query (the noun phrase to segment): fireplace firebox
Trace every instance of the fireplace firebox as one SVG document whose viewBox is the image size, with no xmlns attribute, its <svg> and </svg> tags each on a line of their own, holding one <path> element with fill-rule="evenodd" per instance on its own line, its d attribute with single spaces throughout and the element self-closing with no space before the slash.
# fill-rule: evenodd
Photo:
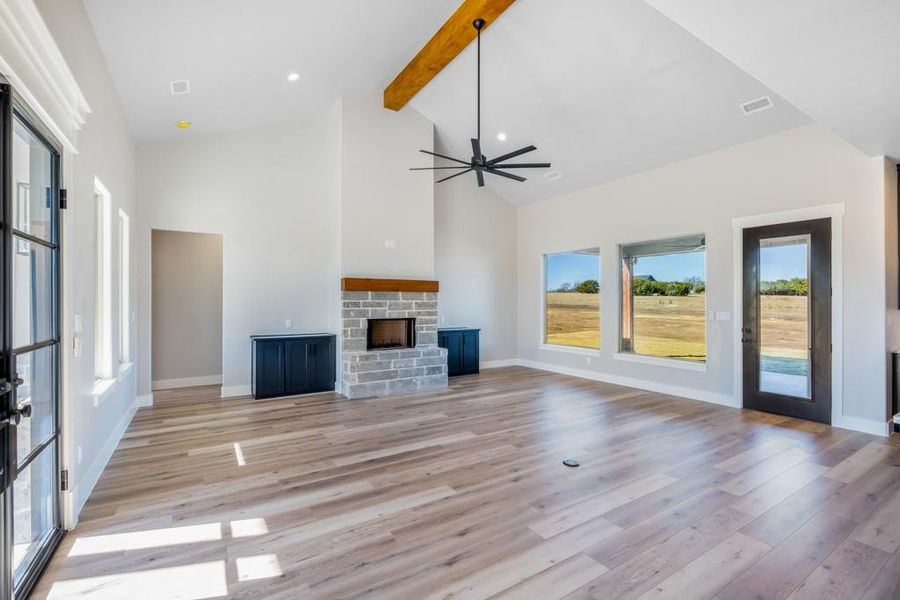
<svg viewBox="0 0 900 600">
<path fill-rule="evenodd" d="M 367 351 L 377 350 L 407 348 L 414 348 L 416 344 L 416 318 L 395 318 L 393 319 L 368 319 L 367 342 Z"/>
</svg>

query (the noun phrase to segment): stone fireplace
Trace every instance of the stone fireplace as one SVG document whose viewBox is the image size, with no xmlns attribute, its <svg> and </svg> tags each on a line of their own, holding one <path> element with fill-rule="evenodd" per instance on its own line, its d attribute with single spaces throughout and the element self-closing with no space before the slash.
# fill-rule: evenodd
<svg viewBox="0 0 900 600">
<path fill-rule="evenodd" d="M 342 340 L 341 357 L 342 365 L 341 392 L 349 398 L 359 398 L 447 387 L 447 350 L 437 346 L 437 330 L 438 284 L 433 281 L 372 279 L 347 279 L 342 279 Z"/>
</svg>

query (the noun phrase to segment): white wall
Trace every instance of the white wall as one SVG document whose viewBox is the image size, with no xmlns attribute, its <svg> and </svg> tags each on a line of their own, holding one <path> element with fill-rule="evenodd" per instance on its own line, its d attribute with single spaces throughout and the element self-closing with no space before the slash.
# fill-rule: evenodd
<svg viewBox="0 0 900 600">
<path fill-rule="evenodd" d="M 432 160 L 416 150 L 433 148 L 433 124 L 409 106 L 397 113 L 383 108 L 381 94 L 343 99 L 341 129 L 341 249 L 342 273 L 344 277 L 364 276 L 432 279 L 434 271 L 434 187 L 432 173 L 409 171 L 412 166 L 432 166 Z M 385 249 L 385 240 L 395 240 L 394 249 Z"/>
<path fill-rule="evenodd" d="M 68 380 L 68 393 L 64 401 L 64 425 L 67 463 L 76 513 L 84 503 L 136 408 L 134 369 L 124 369 L 103 396 L 95 396 L 94 335 L 94 178 L 98 177 L 111 194 L 113 254 L 113 298 L 117 297 L 118 285 L 118 208 L 124 209 L 132 218 L 132 229 L 135 215 L 135 150 L 120 102 L 81 2 L 77 0 L 40 0 L 36 3 L 93 111 L 78 136 L 78 153 L 64 169 L 72 178 L 64 182 L 69 194 L 69 209 L 64 212 L 64 320 L 70 328 L 76 314 L 83 319 L 83 330 L 79 334 L 82 350 L 78 358 L 73 357 L 71 337 L 64 337 L 62 345 Z M 113 340 L 118 340 L 118 304 L 113 302 Z M 119 363 L 119 348 L 114 344 L 113 355 L 114 365 Z"/>
<path fill-rule="evenodd" d="M 516 208 L 489 189 L 476 187 L 473 174 L 435 185 L 435 274 L 440 283 L 440 310 L 441 326 L 465 326 L 481 328 L 480 343 L 481 362 L 515 359 L 516 355 L 516 267 Z"/>
<path fill-rule="evenodd" d="M 249 394 L 250 374 L 250 335 L 262 333 L 336 331 L 339 270 L 338 150 L 340 113 L 337 106 L 320 118 L 252 131 L 140 147 L 138 154 L 141 216 L 137 242 L 142 309 L 138 333 L 144 351 L 139 372 L 141 389 L 150 389 L 150 283 L 150 229 L 215 233 L 223 235 L 223 395 Z"/>
<path fill-rule="evenodd" d="M 844 416 L 883 424 L 885 396 L 885 305 L 884 160 L 868 158 L 824 127 L 810 125 L 518 209 L 518 357 L 557 368 L 580 369 L 599 375 L 628 378 L 658 386 L 674 386 L 691 395 L 719 402 L 731 402 L 733 378 L 732 322 L 708 322 L 708 372 L 700 372 L 613 360 L 619 330 L 616 297 L 618 287 L 617 244 L 703 232 L 707 235 L 707 311 L 733 311 L 732 218 L 844 202 L 843 256 L 844 288 L 843 386 Z M 604 296 L 602 320 L 602 351 L 588 364 L 587 357 L 540 349 L 541 255 L 585 247 L 600 247 L 602 263 L 601 292 Z"/>
<path fill-rule="evenodd" d="M 222 312 L 223 244 L 221 235 L 161 230 L 153 230 L 151 239 L 152 323 L 152 377 L 154 389 L 161 389 L 221 383 L 222 367 Z"/>
</svg>

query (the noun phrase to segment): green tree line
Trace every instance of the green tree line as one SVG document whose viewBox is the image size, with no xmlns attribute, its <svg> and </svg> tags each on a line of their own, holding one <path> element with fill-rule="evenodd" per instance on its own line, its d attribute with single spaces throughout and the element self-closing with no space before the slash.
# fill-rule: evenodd
<svg viewBox="0 0 900 600">
<path fill-rule="evenodd" d="M 808 296 L 808 279 L 796 277 L 789 279 L 781 279 L 773 281 L 760 281 L 760 294 L 765 295 L 803 296 Z"/>
</svg>

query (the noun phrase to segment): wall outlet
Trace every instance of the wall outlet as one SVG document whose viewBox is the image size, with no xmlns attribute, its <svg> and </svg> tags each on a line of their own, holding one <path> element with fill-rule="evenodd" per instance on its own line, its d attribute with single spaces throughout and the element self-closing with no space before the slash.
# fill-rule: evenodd
<svg viewBox="0 0 900 600">
<path fill-rule="evenodd" d="M 389 239 L 384 241 L 384 248 L 389 250 L 390 249 L 395 249 L 396 247 L 396 241 L 392 239 Z"/>
<path fill-rule="evenodd" d="M 286 319 L 284 322 L 285 328 L 290 328 L 292 325 L 292 319 Z"/>
<path fill-rule="evenodd" d="M 73 354 L 74 358 L 80 357 L 81 353 L 81 342 L 80 337 L 74 335 L 73 340 Z"/>
<path fill-rule="evenodd" d="M 83 320 L 82 315 L 78 314 L 74 314 L 74 332 L 81 332 L 83 327 Z"/>
</svg>

